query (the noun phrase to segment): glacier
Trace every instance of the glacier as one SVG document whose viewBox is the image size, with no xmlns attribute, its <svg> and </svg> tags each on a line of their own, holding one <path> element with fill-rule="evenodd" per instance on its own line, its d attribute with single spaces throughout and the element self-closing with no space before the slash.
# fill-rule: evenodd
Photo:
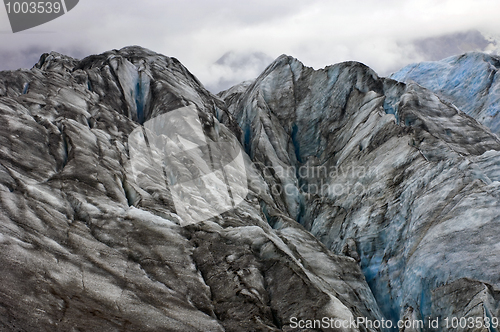
<svg viewBox="0 0 500 332">
<path fill-rule="evenodd" d="M 291 317 L 351 319 L 356 316 L 382 320 L 382 314 L 356 261 L 349 257 L 333 254 L 299 224 L 284 215 L 280 217 L 281 229 L 276 231 L 269 225 L 263 207 L 273 211 L 280 210 L 269 193 L 269 188 L 246 153 L 238 153 L 245 168 L 229 162 L 234 154 L 228 147 L 240 147 L 237 137 L 242 133 L 223 101 L 206 90 L 179 61 L 139 47 L 129 47 L 78 60 L 56 53 L 44 54 L 32 69 L 0 73 L 0 229 L 1 236 L 0 331 L 276 331 L 289 330 Z M 154 128 L 171 125 L 168 115 L 177 112 L 183 117 L 193 110 L 205 140 L 226 148 L 218 159 L 212 158 L 210 163 L 225 165 L 228 183 L 239 184 L 238 172 L 246 171 L 248 195 L 235 189 L 233 199 L 246 195 L 234 208 L 205 220 L 191 223 L 178 210 L 168 181 L 151 160 L 131 157 L 150 142 L 154 153 L 159 153 L 160 144 L 155 145 L 152 139 L 164 139 Z M 190 146 L 197 142 L 195 134 L 191 142 L 175 141 Z M 176 172 L 182 177 L 186 169 L 178 168 Z M 137 172 L 144 165 L 149 171 Z M 174 136 L 175 129 L 164 134 Z M 27 81 L 30 88 L 23 94 Z M 205 167 L 199 163 L 193 170 Z"/>
<path fill-rule="evenodd" d="M 409 65 L 389 76 L 396 80 L 404 82 L 414 82 L 436 93 L 444 100 L 453 104 L 462 111 L 470 115 L 489 128 L 498 135 L 500 131 L 500 83 L 499 78 L 500 60 L 499 56 L 476 52 L 472 52 L 461 55 L 453 56 L 439 61 L 418 63 Z"/>
<path fill-rule="evenodd" d="M 340 320 L 422 320 L 427 324 L 432 318 L 500 316 L 500 251 L 498 231 L 500 220 L 500 141 L 479 113 L 470 111 L 449 97 L 420 82 L 379 77 L 371 68 L 356 62 L 346 62 L 316 70 L 287 55 L 279 56 L 258 78 L 213 95 L 176 59 L 134 46 L 77 59 L 53 52 L 42 56 L 32 69 L 0 72 L 0 266 L 0 331 L 293 331 L 293 319 L 320 320 L 324 317 Z M 457 90 L 487 84 L 490 72 L 473 75 L 466 70 L 477 70 L 474 59 L 488 56 L 475 54 L 456 77 Z M 484 91 L 468 102 L 478 103 L 495 98 L 494 88 Z M 390 330 L 361 324 L 341 331 L 379 331 Z M 440 84 L 448 84 L 452 76 L 440 75 Z M 440 325 L 438 331 L 452 330 Z"/>
<path fill-rule="evenodd" d="M 244 92 L 226 91 L 220 95 L 235 105 L 230 110 L 242 128 L 253 128 L 240 139 L 249 147 L 253 161 L 263 170 L 283 168 L 304 169 L 296 174 L 269 174 L 265 178 L 270 187 L 295 185 L 298 193 L 275 193 L 274 200 L 283 202 L 289 217 L 300 223 L 336 254 L 350 254 L 359 261 L 368 283 L 384 315 L 396 323 L 410 307 L 421 320 L 439 316 L 449 307 L 466 317 L 468 309 L 438 296 L 438 290 L 456 282 L 467 283 L 482 282 L 498 290 L 499 253 L 496 236 L 491 235 L 500 222 L 499 181 L 497 170 L 500 164 L 500 147 L 498 138 L 473 119 L 419 85 L 402 83 L 378 77 L 371 69 L 358 63 L 348 62 L 316 70 L 306 67 L 293 57 L 281 56 Z M 498 312 L 498 302 L 483 303 L 485 310 Z M 489 267 L 485 270 L 478 266 L 484 263 Z M 319 183 L 326 190 L 316 190 Z M 318 172 L 324 168 L 334 172 Z"/>
</svg>

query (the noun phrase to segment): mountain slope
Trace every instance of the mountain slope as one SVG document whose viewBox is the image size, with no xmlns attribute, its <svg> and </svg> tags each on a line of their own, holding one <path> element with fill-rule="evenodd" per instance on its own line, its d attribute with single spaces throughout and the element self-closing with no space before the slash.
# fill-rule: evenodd
<svg viewBox="0 0 500 332">
<path fill-rule="evenodd" d="M 399 319 L 426 320 L 436 318 L 500 316 L 498 227 L 500 222 L 500 140 L 484 126 L 421 86 L 380 78 L 362 63 L 346 62 L 315 71 L 289 56 L 280 56 L 253 82 L 247 82 L 214 96 L 177 60 L 137 47 L 129 47 L 78 60 L 55 53 L 43 55 L 33 69 L 0 73 L 0 266 L 0 331 L 296 331 L 297 321 L 331 319 L 335 321 Z M 377 331 L 386 329 L 365 323 L 340 329 L 347 331 Z M 315 330 L 332 330 L 323 325 Z"/>
<path fill-rule="evenodd" d="M 277 215 L 284 227 L 278 231 L 269 226 L 259 202 L 279 211 L 265 183 L 241 149 L 236 137 L 241 132 L 221 100 L 207 91 L 178 61 L 138 47 L 130 47 L 78 60 L 55 53 L 44 54 L 34 69 L 0 73 L 0 239 L 2 272 L 0 276 L 0 331 L 265 331 L 290 330 L 293 316 L 314 319 L 329 317 L 346 320 L 362 317 L 382 319 L 381 313 L 355 259 L 331 253 L 302 227 L 282 213 Z M 222 202 L 228 194 L 213 186 L 225 183 L 230 191 L 233 208 L 226 211 Z M 179 205 L 179 183 L 184 184 L 180 189 L 191 190 L 186 205 Z M 192 212 L 196 208 L 207 219 L 199 221 Z M 239 176 L 248 178 L 248 188 L 237 182 Z M 198 163 L 178 163 L 188 157 Z M 228 154 L 240 163 L 228 161 Z M 364 326 L 349 330 L 366 331 Z M 245 191 L 244 201 L 237 195 Z M 188 150 L 170 153 L 182 147 Z M 194 146 L 201 140 L 207 145 Z"/>
<path fill-rule="evenodd" d="M 270 188 L 281 189 L 272 191 L 274 199 L 289 216 L 300 223 L 335 253 L 348 255 L 358 260 L 384 316 L 394 321 L 411 316 L 425 321 L 428 317 L 473 316 L 484 310 L 499 313 L 498 302 L 488 300 L 488 295 L 498 299 L 500 251 L 496 248 L 498 238 L 494 233 L 500 222 L 500 208 L 498 192 L 500 181 L 500 140 L 474 120 L 415 83 L 407 85 L 388 79 L 379 78 L 372 70 L 361 64 L 353 62 L 342 63 L 319 70 L 306 67 L 293 57 L 281 56 L 243 93 L 237 89 L 220 94 L 231 104 L 229 108 L 243 130 L 241 141 L 250 157 L 261 171 Z M 476 302 L 476 310 L 470 311 L 467 289 L 477 289 L 478 285 L 487 290 L 487 294 Z M 459 283 L 464 296 L 452 297 L 447 290 Z M 270 208 L 268 219 L 275 229 L 283 227 Z"/>
<path fill-rule="evenodd" d="M 402 82 L 415 82 L 422 86 L 427 88 L 451 103 L 489 128 L 498 135 L 500 131 L 500 57 L 481 53 L 474 52 L 452 57 L 439 61 L 420 63 L 409 65 L 389 77 Z"/>
</svg>

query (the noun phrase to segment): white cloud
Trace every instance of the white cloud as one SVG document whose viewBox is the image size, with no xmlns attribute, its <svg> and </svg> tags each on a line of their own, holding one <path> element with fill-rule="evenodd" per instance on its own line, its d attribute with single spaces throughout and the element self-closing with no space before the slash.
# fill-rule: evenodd
<svg viewBox="0 0 500 332">
<path fill-rule="evenodd" d="M 76 56 L 101 52 L 130 45 L 140 45 L 161 53 L 178 58 L 203 82 L 210 84 L 219 80 L 213 68 L 213 63 L 228 51 L 243 53 L 262 52 L 274 58 L 284 53 L 295 56 L 307 65 L 317 68 L 343 61 L 354 60 L 363 62 L 381 74 L 385 75 L 411 62 L 426 60 L 426 55 L 415 47 L 414 41 L 472 30 L 493 34 L 500 30 L 500 2 L 496 0 L 409 0 L 405 1 L 391 0 L 338 0 L 334 1 L 320 0 L 267 0 L 245 1 L 223 0 L 81 0 L 76 8 L 62 17 L 44 25 L 21 33 L 12 34 L 4 11 L 0 10 L 0 68 L 16 68 L 33 59 L 34 55 L 27 50 L 54 50 Z M 228 72 L 228 79 L 235 80 L 240 76 L 242 80 L 253 74 L 240 69 L 240 73 Z M 25 57 L 11 54 L 30 54 Z"/>
<path fill-rule="evenodd" d="M 210 74 L 204 81 L 205 86 L 211 91 L 218 92 L 225 90 L 236 84 L 240 83 L 243 81 L 256 78 L 274 59 L 266 54 L 259 52 L 236 52 L 232 51 L 225 54 L 213 64 L 209 66 L 207 71 Z"/>
</svg>

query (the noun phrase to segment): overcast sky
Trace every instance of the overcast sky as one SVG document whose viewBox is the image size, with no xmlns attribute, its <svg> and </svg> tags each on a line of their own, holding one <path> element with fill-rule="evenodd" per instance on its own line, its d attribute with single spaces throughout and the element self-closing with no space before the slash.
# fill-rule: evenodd
<svg viewBox="0 0 500 332">
<path fill-rule="evenodd" d="M 245 0 L 81 0 L 75 8 L 58 19 L 26 31 L 12 34 L 5 8 L 0 8 L 0 69 L 30 68 L 38 59 L 41 53 L 53 50 L 79 58 L 130 45 L 139 45 L 160 53 L 177 58 L 210 89 L 215 92 L 237 82 L 254 78 L 272 60 L 282 54 L 292 55 L 308 66 L 319 68 L 342 61 L 353 60 L 365 63 L 381 75 L 387 75 L 410 63 L 428 60 L 437 60 L 451 55 L 473 50 L 496 52 L 496 40 L 500 40 L 500 0 L 451 1 L 441 0 L 428 1 L 424 0 L 333 0 L 329 1 L 315 0 Z"/>
</svg>

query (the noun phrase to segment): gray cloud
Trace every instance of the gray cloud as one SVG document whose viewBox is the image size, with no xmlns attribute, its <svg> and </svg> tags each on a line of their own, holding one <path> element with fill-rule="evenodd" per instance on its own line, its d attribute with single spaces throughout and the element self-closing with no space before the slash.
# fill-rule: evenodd
<svg viewBox="0 0 500 332">
<path fill-rule="evenodd" d="M 416 50 L 427 60 L 433 61 L 436 60 L 440 60 L 450 56 L 471 51 L 484 51 L 493 43 L 488 40 L 477 30 L 471 30 L 471 31 L 455 33 L 437 37 L 426 38 L 417 40 L 414 43 Z"/>
<path fill-rule="evenodd" d="M 86 0 L 80 2 L 71 12 L 49 23 L 18 34 L 11 34 L 5 11 L 0 7 L 0 69 L 13 69 L 32 66 L 37 59 L 36 50 L 43 52 L 53 50 L 73 56 L 80 57 L 130 45 L 140 45 L 166 55 L 178 58 L 206 85 L 215 89 L 236 81 L 254 78 L 259 65 L 247 65 L 243 69 L 215 62 L 230 50 L 237 54 L 252 54 L 257 50 L 273 58 L 285 53 L 299 58 L 304 64 L 318 68 L 338 62 L 352 60 L 363 62 L 383 76 L 412 62 L 434 59 L 454 51 L 484 46 L 480 34 L 468 32 L 475 30 L 486 36 L 500 31 L 500 2 L 496 0 L 406 0 L 357 0 L 309 0 L 265 0 L 245 1 L 223 0 Z M 460 39 L 469 40 L 466 48 Z"/>
<path fill-rule="evenodd" d="M 37 63 L 42 54 L 54 51 L 76 58 L 81 59 L 89 54 L 78 48 L 74 49 L 62 47 L 44 47 L 40 45 L 31 45 L 16 49 L 0 49 L 0 70 L 13 70 L 21 68 L 30 68 Z"/>
<path fill-rule="evenodd" d="M 30 68 L 37 62 L 40 57 L 40 55 L 49 50 L 37 45 L 21 49 L 0 50 L 0 70 L 14 69 L 23 68 Z"/>
<path fill-rule="evenodd" d="M 257 77 L 274 59 L 266 54 L 261 52 L 254 52 L 246 53 L 231 51 L 226 53 L 208 68 L 212 74 L 211 78 L 205 82 L 205 86 L 212 92 L 217 93 L 243 81 L 253 79 Z"/>
</svg>

